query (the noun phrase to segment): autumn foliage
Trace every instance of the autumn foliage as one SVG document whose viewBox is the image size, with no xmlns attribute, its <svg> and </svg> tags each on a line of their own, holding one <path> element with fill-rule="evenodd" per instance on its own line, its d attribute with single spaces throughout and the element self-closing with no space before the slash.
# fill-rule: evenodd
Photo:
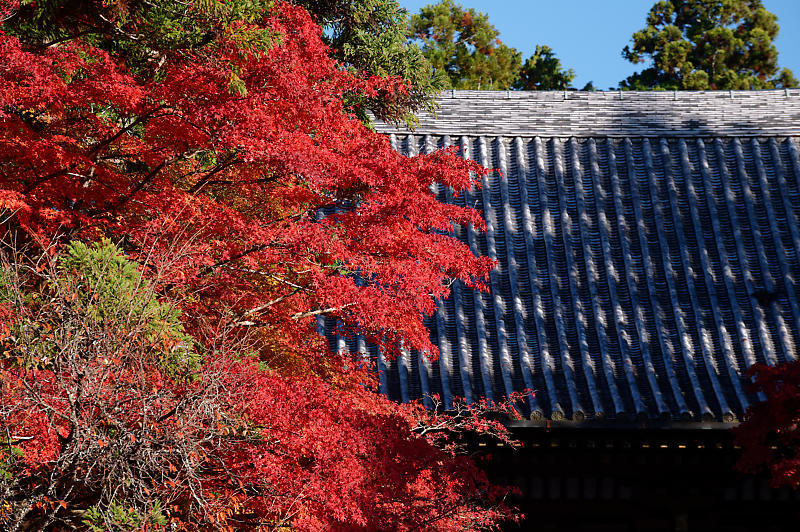
<svg viewBox="0 0 800 532">
<path fill-rule="evenodd" d="M 0 516 L 12 529 L 20 522 L 71 527 L 149 529 L 173 522 L 187 528 L 279 528 L 287 525 L 301 530 L 380 529 L 388 522 L 399 528 L 469 529 L 490 525 L 503 516 L 507 509 L 483 505 L 503 492 L 490 486 L 470 458 L 454 455 L 448 447 L 461 429 L 489 433 L 497 428 L 468 410 L 455 417 L 398 405 L 360 388 L 331 384 L 314 375 L 288 379 L 261 366 L 247 337 L 235 340 L 215 338 L 201 345 L 183 333 L 176 311 L 157 301 L 149 283 L 107 242 L 100 248 L 70 245 L 67 255 L 26 264 L 22 258 L 3 266 L 3 308 L 16 311 L 6 322 L 0 410 L 6 431 L 4 443 L 13 449 L 2 465 L 5 508 Z"/>
<path fill-rule="evenodd" d="M 800 405 L 800 362 L 790 362 L 775 366 L 755 365 L 748 371 L 752 378 L 754 390 L 762 394 L 764 400 L 753 405 L 749 408 L 744 422 L 735 429 L 736 441 L 742 448 L 742 454 L 737 467 L 746 472 L 768 471 L 774 486 L 800 487 Z"/>
<path fill-rule="evenodd" d="M 474 529 L 494 526 L 510 512 L 469 457 L 458 455 L 445 436 L 469 430 L 506 436 L 499 424 L 463 421 L 494 405 L 478 405 L 446 420 L 415 406 L 393 404 L 370 390 L 371 371 L 347 354 L 332 354 L 315 331 L 316 317 L 329 315 L 392 353 L 400 343 L 435 353 L 422 322 L 454 278 L 480 288 L 492 264 L 447 234 L 455 223 L 482 226 L 478 212 L 437 202 L 429 186 L 437 181 L 458 192 L 474 185 L 482 169 L 447 150 L 406 159 L 358 119 L 352 95 L 388 99 L 407 90 L 402 79 L 356 74 L 337 65 L 320 39 L 320 30 L 304 10 L 288 3 L 223 1 L 91 2 L 24 3 L 1 0 L 0 8 L 0 205 L 5 242 L 3 246 L 0 473 L 0 522 L 12 530 L 36 528 L 153 529 L 169 525 L 187 529 Z"/>
<path fill-rule="evenodd" d="M 77 38 L 48 48 L 27 47 L 12 35 L 3 35 L 2 133 L 0 151 L 4 185 L 2 204 L 15 213 L 21 227 L 35 235 L 123 235 L 134 253 L 155 243 L 151 261 L 156 267 L 168 256 L 174 288 L 197 299 L 193 311 L 207 313 L 209 304 L 232 306 L 274 325 L 296 323 L 298 313 L 327 309 L 393 342 L 401 337 L 419 347 L 431 347 L 418 312 L 432 312 L 434 299 L 447 292 L 442 279 L 455 276 L 472 284 L 488 272 L 489 262 L 473 257 L 464 244 L 439 234 L 455 222 L 480 224 L 476 212 L 438 203 L 428 187 L 434 179 L 459 191 L 471 185 L 469 171 L 479 169 L 448 151 L 408 160 L 390 149 L 388 140 L 370 131 L 343 109 L 343 96 L 349 92 L 403 91 L 400 79 L 359 79 L 337 68 L 319 39 L 319 29 L 302 9 L 283 4 L 259 21 L 229 23 L 212 43 L 190 49 L 165 50 L 155 65 L 144 64 L 138 77 L 126 63 L 127 57 L 116 57 Z M 294 290 L 295 294 L 265 308 L 267 303 Z M 166 245 L 182 250 L 176 261 Z M 338 212 L 320 219 L 323 208 Z M 259 53 L 258 45 L 272 47 Z"/>
</svg>

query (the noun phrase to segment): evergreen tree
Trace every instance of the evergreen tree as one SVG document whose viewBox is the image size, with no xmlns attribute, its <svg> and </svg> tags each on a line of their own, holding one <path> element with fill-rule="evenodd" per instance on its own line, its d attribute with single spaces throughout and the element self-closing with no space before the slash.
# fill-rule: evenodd
<svg viewBox="0 0 800 532">
<path fill-rule="evenodd" d="M 563 90 L 569 88 L 575 77 L 575 73 L 572 69 L 564 70 L 559 59 L 555 55 L 554 51 L 547 45 L 537 45 L 534 53 L 521 68 L 520 74 L 514 84 L 514 88 L 525 90 Z"/>
<path fill-rule="evenodd" d="M 431 66 L 417 45 L 406 40 L 408 13 L 394 0 L 296 0 L 293 2 L 306 8 L 324 29 L 323 38 L 330 47 L 333 56 L 355 73 L 364 73 L 381 77 L 398 76 L 410 86 L 407 92 L 398 92 L 390 97 L 385 93 L 373 98 L 352 98 L 351 106 L 363 120 L 367 117 L 364 112 L 367 108 L 380 119 L 392 121 L 403 120 L 411 124 L 415 122 L 414 112 L 423 109 L 433 110 L 433 96 L 448 85 L 443 76 L 434 76 Z"/>
<path fill-rule="evenodd" d="M 436 4 L 425 6 L 420 13 L 412 16 L 409 28 L 409 39 L 420 44 L 424 55 L 433 66 L 435 75 L 444 77 L 448 87 L 456 89 L 517 90 L 551 90 L 568 88 L 575 76 L 574 70 L 563 70 L 561 63 L 549 46 L 537 45 L 535 53 L 522 65 L 522 55 L 519 51 L 502 43 L 499 38 L 499 32 L 490 22 L 487 15 L 470 8 L 465 8 L 451 0 L 441 0 Z"/>
<path fill-rule="evenodd" d="M 778 52 L 773 42 L 779 31 L 777 17 L 763 7 L 761 0 L 660 0 L 652 7 L 647 18 L 647 26 L 632 35 L 632 44 L 625 47 L 622 52 L 623 57 L 633 63 L 650 63 L 647 68 L 619 83 L 621 88 L 637 90 L 662 89 L 668 90 L 743 89 L 758 89 L 794 87 L 799 83 L 790 70 L 778 68 Z"/>
<path fill-rule="evenodd" d="M 411 17 L 409 37 L 421 41 L 423 53 L 437 73 L 446 74 L 450 87 L 456 89 L 486 89 L 504 90 L 510 88 L 518 76 L 521 66 L 521 55 L 517 50 L 502 43 L 499 39 L 499 31 L 490 23 L 487 15 L 470 8 L 466 9 L 452 0 L 442 0 L 438 3 L 424 6 L 419 13 Z"/>
</svg>

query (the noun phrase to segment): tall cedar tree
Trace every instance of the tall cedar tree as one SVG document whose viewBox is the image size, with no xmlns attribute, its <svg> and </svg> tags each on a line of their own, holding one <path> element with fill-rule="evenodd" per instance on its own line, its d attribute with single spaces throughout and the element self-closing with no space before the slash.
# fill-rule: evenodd
<svg viewBox="0 0 800 532">
<path fill-rule="evenodd" d="M 350 95 L 349 107 L 355 111 L 363 121 L 367 121 L 367 109 L 375 116 L 385 121 L 403 121 L 412 126 L 416 123 L 415 112 L 424 109 L 430 111 L 434 110 L 433 96 L 446 86 L 444 79 L 433 75 L 432 68 L 416 44 L 408 42 L 405 35 L 408 22 L 408 13 L 394 0 L 295 0 L 295 3 L 307 9 L 318 24 L 324 28 L 323 39 L 330 47 L 334 58 L 357 74 L 365 72 L 382 77 L 397 76 L 406 82 L 409 90 L 395 93 L 382 92 L 376 97 L 366 97 L 362 95 Z"/>
<path fill-rule="evenodd" d="M 418 429 L 419 410 L 390 403 L 363 386 L 367 377 L 356 359 L 327 352 L 315 329 L 318 317 L 340 324 L 343 334 L 361 334 L 392 358 L 400 345 L 437 355 L 422 320 L 448 292 L 452 280 L 481 288 L 492 264 L 449 235 L 454 224 L 482 226 L 481 216 L 473 210 L 439 203 L 430 188 L 433 181 L 458 193 L 477 184 L 485 170 L 446 149 L 408 159 L 391 149 L 388 140 L 365 127 L 349 104 L 360 98 L 401 102 L 411 90 L 402 79 L 355 71 L 332 59 L 319 27 L 302 7 L 273 1 L 25 2 L 2 0 L 0 4 L 0 200 L 4 233 L 27 251 L 8 270 L 28 272 L 3 307 L 0 411 L 4 428 L 1 485 L 20 498 L 4 498 L 0 514 L 15 529 L 75 525 L 75 519 L 112 519 L 129 524 L 154 512 L 189 528 L 293 527 L 310 530 L 396 528 L 468 529 L 494 525 L 506 510 L 473 463 Z M 147 330 L 77 312 L 81 289 L 60 292 L 52 288 L 71 268 L 38 278 L 52 241 L 59 245 L 105 237 L 120 243 L 128 259 L 136 262 L 157 298 L 180 307 L 180 338 L 192 337 L 203 357 L 189 375 L 175 375 L 150 356 L 177 346 L 168 334 L 155 348 Z M 129 458 L 122 462 L 101 462 L 123 476 L 98 478 L 92 455 L 105 447 Z M 15 331 L 37 322 L 31 333 L 56 346 L 44 355 Z M 232 356 L 222 340 L 247 336 L 252 357 Z M 151 465 L 163 463 L 166 469 L 135 467 L 144 452 Z M 136 488 L 142 489 L 118 502 L 107 497 Z M 142 505 L 147 497 L 164 502 L 160 510 Z M 125 318 L 148 305 L 129 305 Z"/>
<path fill-rule="evenodd" d="M 560 61 L 548 46 L 537 46 L 536 51 L 523 65 L 519 51 L 502 43 L 499 39 L 499 31 L 490 23 L 487 15 L 471 8 L 466 9 L 452 0 L 442 0 L 438 3 L 424 6 L 418 14 L 412 15 L 408 34 L 410 39 L 421 44 L 424 55 L 433 66 L 435 73 L 446 76 L 452 89 L 505 90 L 512 88 L 526 90 L 551 90 L 568 88 L 575 75 L 572 70 L 563 70 Z"/>
<path fill-rule="evenodd" d="M 760 0 L 722 0 L 710 2 L 705 0 L 661 0 L 652 7 L 648 15 L 645 28 L 633 34 L 632 43 L 622 50 L 623 57 L 634 64 L 647 63 L 648 67 L 619 83 L 621 88 L 635 90 L 661 89 L 666 90 L 741 90 L 795 87 L 799 84 L 790 69 L 778 69 L 778 52 L 773 42 L 779 31 L 776 16 L 765 9 Z"/>
</svg>

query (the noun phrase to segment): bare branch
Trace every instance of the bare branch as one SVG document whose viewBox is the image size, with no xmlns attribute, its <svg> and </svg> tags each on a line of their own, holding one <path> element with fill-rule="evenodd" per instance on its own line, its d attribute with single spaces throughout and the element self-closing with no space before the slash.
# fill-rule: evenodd
<svg viewBox="0 0 800 532">
<path fill-rule="evenodd" d="M 333 313 L 338 312 L 345 309 L 356 305 L 356 302 L 352 302 L 336 307 L 332 307 L 310 311 L 297 313 L 292 315 L 292 319 L 298 320 L 309 317 Z"/>
</svg>

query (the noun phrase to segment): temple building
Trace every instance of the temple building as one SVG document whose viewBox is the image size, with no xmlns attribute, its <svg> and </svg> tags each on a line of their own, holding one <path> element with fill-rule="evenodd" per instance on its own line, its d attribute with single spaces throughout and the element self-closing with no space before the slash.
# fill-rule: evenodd
<svg viewBox="0 0 800 532">
<path fill-rule="evenodd" d="M 514 430 L 526 446 L 520 451 L 493 447 L 489 470 L 496 480 L 519 486 L 518 506 L 529 515 L 521 529 L 616 531 L 643 530 L 800 530 L 800 493 L 770 487 L 767 478 L 740 474 L 733 467 L 737 454 L 730 431 L 757 397 L 748 391 L 746 369 L 755 363 L 774 364 L 799 358 L 800 347 L 800 89 L 762 91 L 668 92 L 531 92 L 453 91 L 442 95 L 436 117 L 424 115 L 415 131 L 384 124 L 377 126 L 401 153 L 413 155 L 451 146 L 494 172 L 483 177 L 483 188 L 455 197 L 442 186 L 434 191 L 442 201 L 472 206 L 484 212 L 486 232 L 458 226 L 454 233 L 476 253 L 497 260 L 489 293 L 480 293 L 457 283 L 429 322 L 431 338 L 441 351 L 436 362 L 413 350 L 392 361 L 376 353 L 382 393 L 403 402 L 438 394 L 447 405 L 456 398 L 501 400 L 511 391 L 525 394 Z M 331 337 L 343 347 L 368 349 L 358 342 Z"/>
</svg>

